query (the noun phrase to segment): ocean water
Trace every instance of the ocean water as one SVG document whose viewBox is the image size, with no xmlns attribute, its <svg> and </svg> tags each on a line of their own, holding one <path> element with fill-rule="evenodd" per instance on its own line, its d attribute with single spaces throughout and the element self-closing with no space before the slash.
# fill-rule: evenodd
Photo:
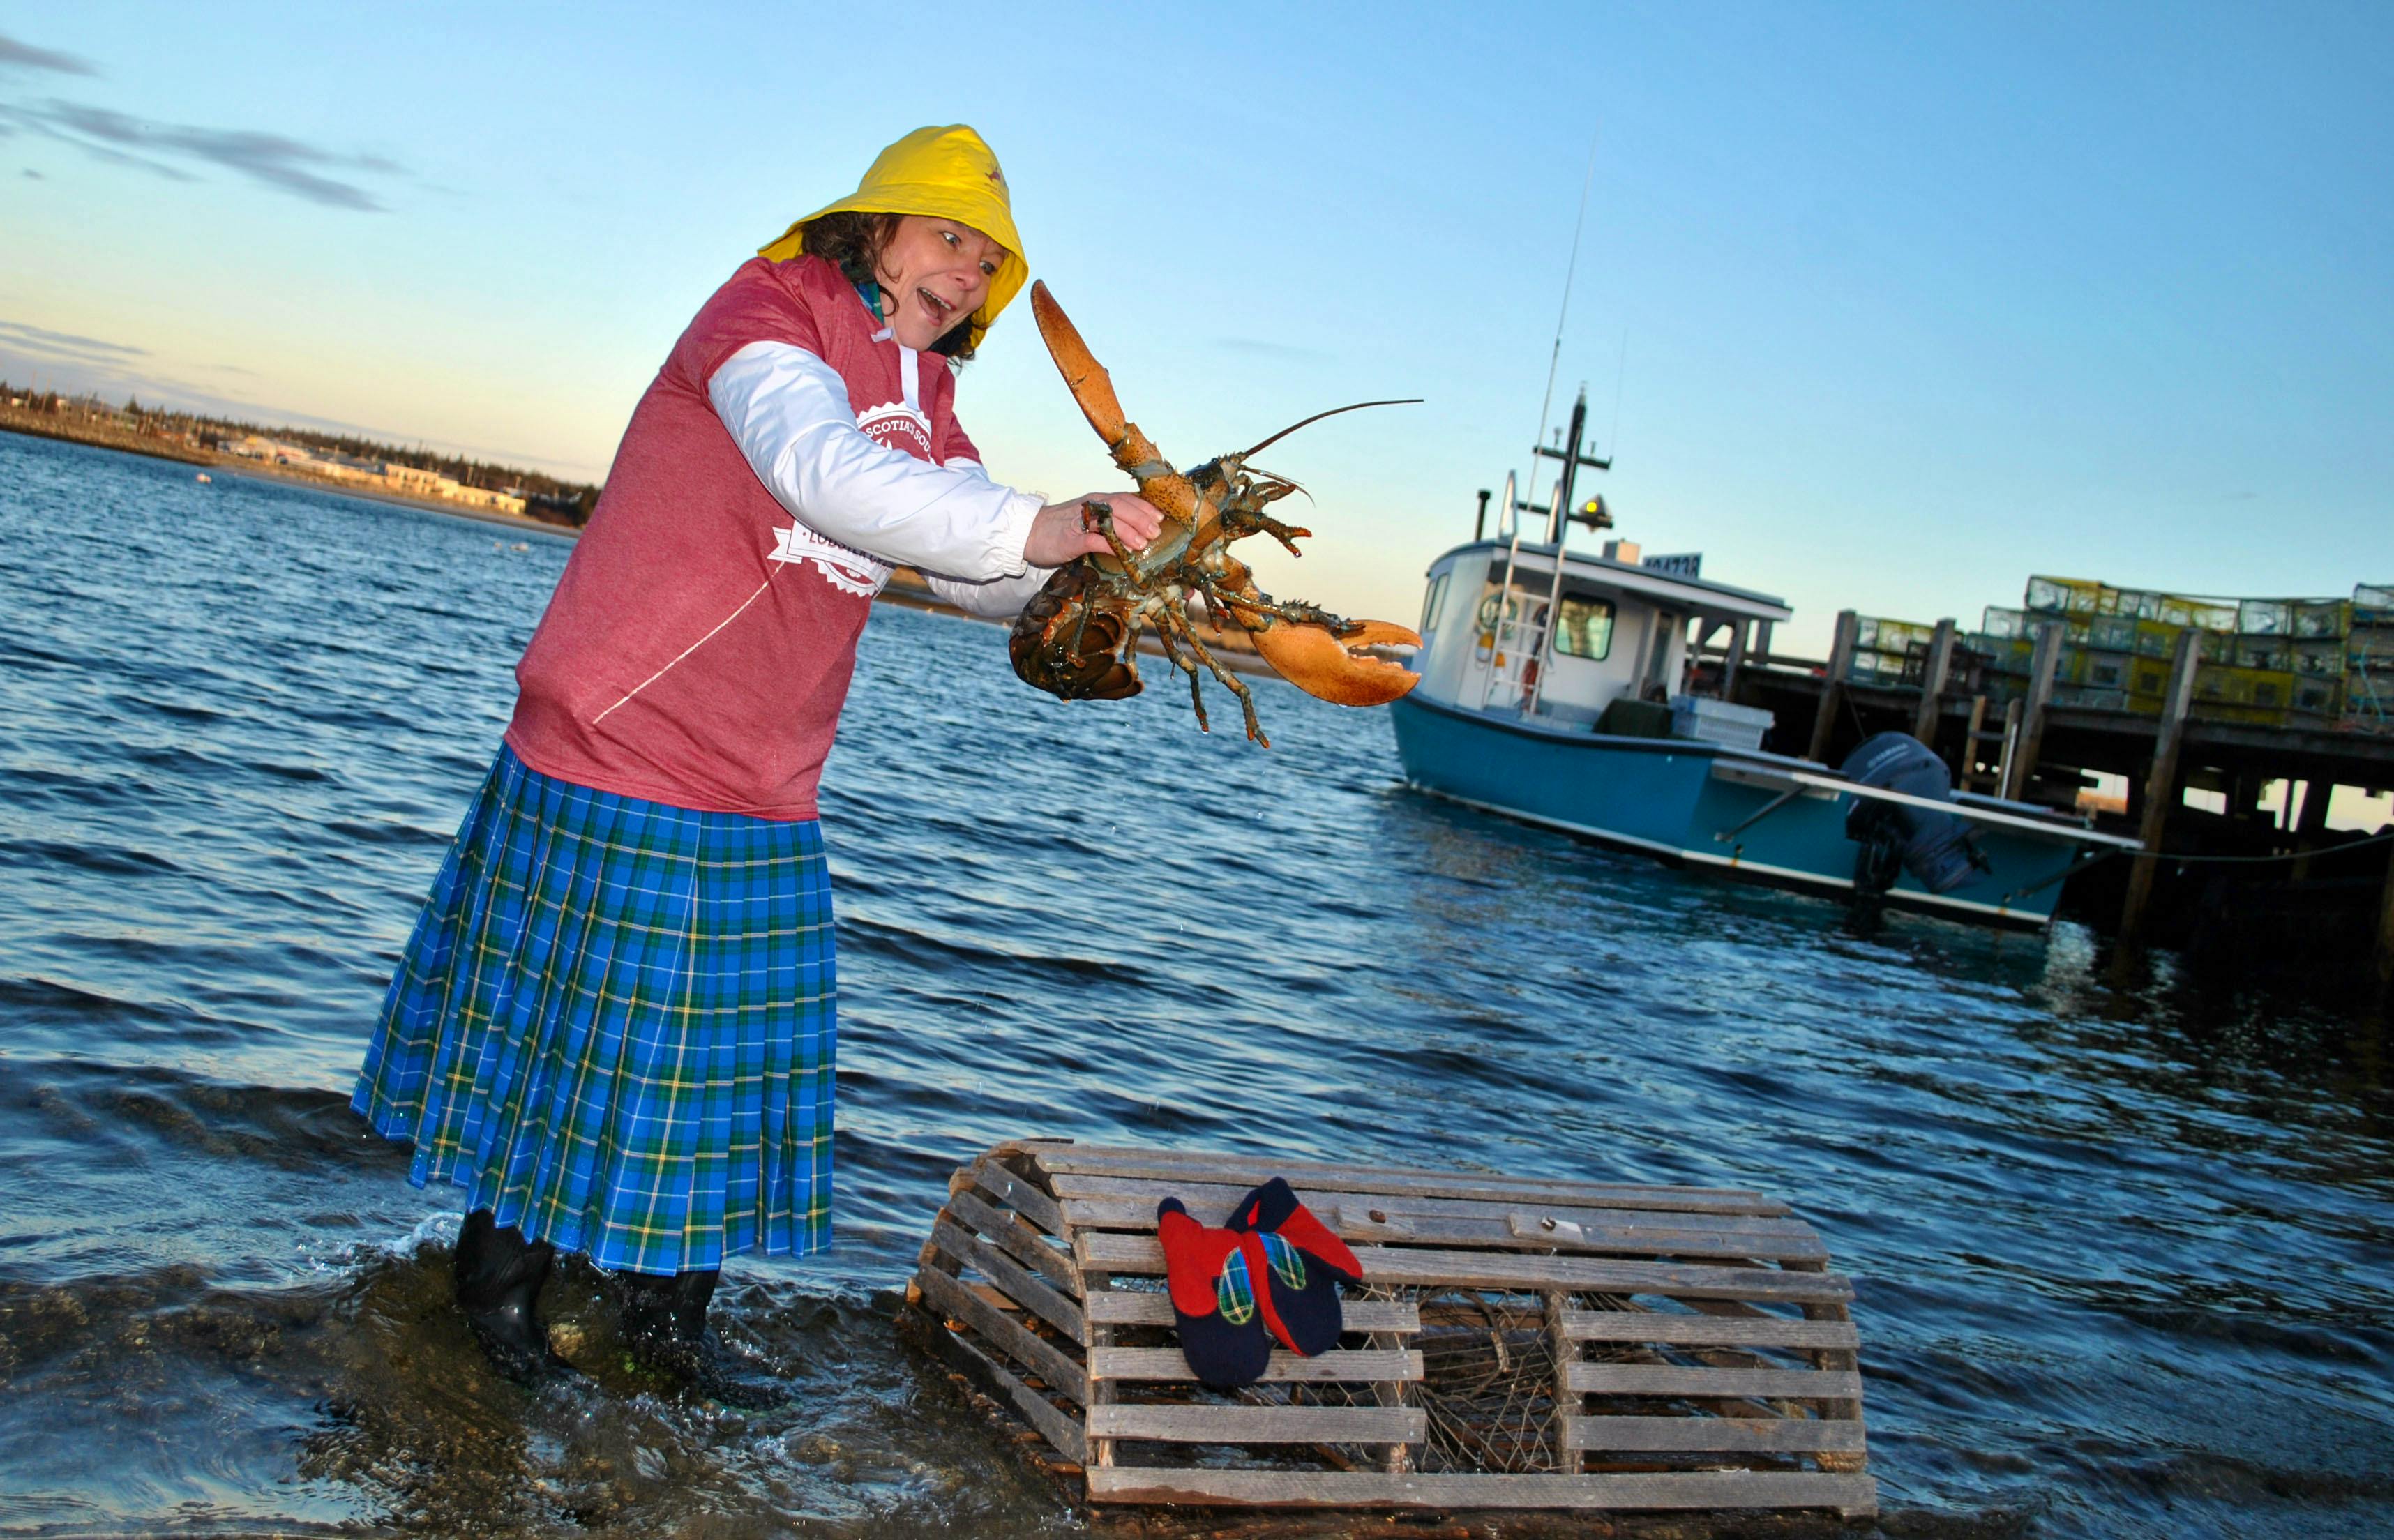
<svg viewBox="0 0 2394 1540">
<path fill-rule="evenodd" d="M 1259 687 L 1271 751 L 1196 731 L 1180 690 L 1067 707 L 1015 681 L 997 628 L 885 607 L 873 620 L 825 795 L 843 979 L 837 1244 L 817 1258 L 734 1263 L 717 1313 L 756 1405 L 733 1409 L 616 1370 L 530 1394 L 489 1375 L 447 1300 L 457 1193 L 407 1186 L 405 1151 L 371 1138 L 346 1105 L 382 988 L 512 704 L 510 669 L 570 549 L 559 538 L 0 434 L 0 1533 L 1068 1534 L 1084 1523 L 896 1333 L 890 1308 L 954 1167 L 980 1146 L 1023 1134 L 1606 1178 L 1758 1187 L 1795 1203 L 1857 1283 L 1873 1459 L 1890 1535 L 2356 1536 L 2394 1533 L 2394 1129 L 2381 1041 L 2288 1001 L 2202 998 L 2163 967 L 2139 992 L 2109 989 L 2085 932 L 2004 939 L 1903 919 L 1867 936 L 1816 902 L 1690 878 L 1407 792 L 1385 718 Z M 597 1276 L 562 1267 L 547 1308 L 589 1341 L 612 1329 Z"/>
</svg>

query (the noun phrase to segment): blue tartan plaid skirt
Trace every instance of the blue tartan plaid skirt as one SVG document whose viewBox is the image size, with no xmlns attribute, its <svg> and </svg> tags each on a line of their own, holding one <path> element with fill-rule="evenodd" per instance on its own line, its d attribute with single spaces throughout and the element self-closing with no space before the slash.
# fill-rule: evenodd
<svg viewBox="0 0 2394 1540">
<path fill-rule="evenodd" d="M 414 1142 L 411 1182 L 452 1181 L 502 1223 L 611 1269 L 662 1274 L 716 1267 L 728 1253 L 807 1254 L 829 1243 L 836 984 L 830 888 L 819 824 L 695 811 L 585 788 L 537 773 L 504 748 L 445 860 L 392 981 L 352 1104 L 383 1137 Z"/>
</svg>

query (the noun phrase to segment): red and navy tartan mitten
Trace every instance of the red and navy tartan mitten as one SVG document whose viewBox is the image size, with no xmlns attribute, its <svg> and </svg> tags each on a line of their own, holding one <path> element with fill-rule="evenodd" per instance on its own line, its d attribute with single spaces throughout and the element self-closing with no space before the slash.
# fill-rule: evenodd
<svg viewBox="0 0 2394 1540">
<path fill-rule="evenodd" d="M 1264 1279 L 1264 1318 L 1272 1334 L 1293 1351 L 1309 1357 L 1335 1347 L 1343 1322 L 1338 1285 L 1361 1283 L 1361 1264 L 1346 1244 L 1303 1206 L 1284 1178 L 1273 1178 L 1242 1198 L 1226 1222 L 1230 1231 L 1252 1234 L 1262 1254 L 1258 1269 Z"/>
<path fill-rule="evenodd" d="M 1180 1199 L 1166 1197 L 1158 1207 L 1158 1238 L 1165 1256 L 1167 1282 L 1184 1356 L 1201 1383 L 1217 1389 L 1233 1389 L 1257 1381 L 1269 1364 L 1273 1341 L 1265 1325 L 1256 1273 L 1268 1270 L 1255 1238 L 1204 1226 L 1189 1215 Z"/>
</svg>

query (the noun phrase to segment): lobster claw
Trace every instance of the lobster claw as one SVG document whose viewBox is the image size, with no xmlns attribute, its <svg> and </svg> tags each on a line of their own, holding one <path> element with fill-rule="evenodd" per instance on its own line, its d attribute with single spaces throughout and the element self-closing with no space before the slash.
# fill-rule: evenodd
<svg viewBox="0 0 2394 1540">
<path fill-rule="evenodd" d="M 1386 704 L 1404 695 L 1420 682 L 1420 676 L 1397 663 L 1359 651 L 1377 647 L 1420 647 L 1422 638 L 1413 630 L 1387 621 L 1362 621 L 1356 632 L 1342 637 L 1319 625 L 1282 621 L 1251 635 L 1257 653 L 1282 678 L 1315 698 L 1349 707 Z"/>
<path fill-rule="evenodd" d="M 1074 399 L 1094 429 L 1111 450 L 1133 430 L 1112 386 L 1109 373 L 1098 362 L 1078 332 L 1042 281 L 1032 284 L 1033 309 L 1038 329 Z"/>
</svg>

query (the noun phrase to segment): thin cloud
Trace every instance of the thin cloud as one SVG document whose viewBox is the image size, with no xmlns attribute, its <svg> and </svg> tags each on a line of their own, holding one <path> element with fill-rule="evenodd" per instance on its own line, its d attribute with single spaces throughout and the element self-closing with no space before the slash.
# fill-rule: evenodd
<svg viewBox="0 0 2394 1540">
<path fill-rule="evenodd" d="M 489 463 L 522 467 L 578 481 L 602 481 L 606 467 L 520 450 L 441 439 L 277 406 L 241 393 L 240 380 L 263 378 L 256 370 L 224 362 L 173 362 L 144 349 L 0 319 L 0 378 L 20 386 L 26 383 L 20 370 L 35 370 L 42 388 L 71 396 L 89 392 L 114 402 L 135 396 L 147 404 L 196 412 L 225 419 L 335 432 L 392 444 L 413 443 Z M 193 383 L 191 375 L 236 376 L 217 386 Z"/>
<path fill-rule="evenodd" d="M 1329 360 L 1334 355 L 1321 350 L 1260 339 L 1232 336 L 1217 338 L 1215 345 L 1223 350 L 1257 356 L 1296 361 L 1318 362 Z"/>
<path fill-rule="evenodd" d="M 36 47 L 20 42 L 4 33 L 0 33 L 0 68 L 12 67 L 94 77 L 99 72 L 89 62 L 76 56 Z"/>
<path fill-rule="evenodd" d="M 151 357 L 149 349 L 72 334 L 63 334 L 20 322 L 0 320 L 0 346 L 10 346 L 23 352 L 43 354 L 55 359 L 97 363 L 120 363 L 135 359 Z"/>
<path fill-rule="evenodd" d="M 169 180 L 189 183 L 199 179 L 188 172 L 101 144 L 91 143 L 47 122 L 33 111 L 0 102 L 0 119 L 13 118 L 17 123 L 49 138 L 73 146 L 93 158 L 108 164 L 128 166 Z M 20 131 L 11 127 L 7 131 L 13 133 Z"/>
<path fill-rule="evenodd" d="M 403 168 L 384 157 L 329 151 L 278 134 L 153 123 L 104 108 L 52 99 L 36 107 L 0 107 L 0 112 L 29 127 L 76 147 L 94 157 L 179 181 L 198 179 L 171 161 L 195 161 L 230 170 L 275 190 L 324 205 L 362 212 L 381 212 L 386 207 L 368 189 L 325 172 L 363 172 L 381 175 L 403 174 Z"/>
</svg>

